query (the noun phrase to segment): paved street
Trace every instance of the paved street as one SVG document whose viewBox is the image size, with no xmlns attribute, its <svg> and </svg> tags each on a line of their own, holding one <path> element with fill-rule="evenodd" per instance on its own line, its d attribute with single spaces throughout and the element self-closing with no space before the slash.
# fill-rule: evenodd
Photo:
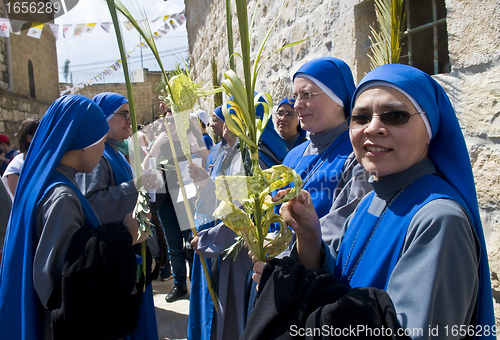
<svg viewBox="0 0 500 340">
<path fill-rule="evenodd" d="M 188 314 L 189 308 L 189 294 L 184 299 L 171 303 L 167 303 L 165 300 L 165 296 L 169 293 L 173 286 L 173 279 L 166 281 L 153 281 L 154 298 L 159 336 L 159 340 L 169 340 L 186 339 L 187 337 Z M 188 280 L 188 289 L 191 283 Z"/>
</svg>

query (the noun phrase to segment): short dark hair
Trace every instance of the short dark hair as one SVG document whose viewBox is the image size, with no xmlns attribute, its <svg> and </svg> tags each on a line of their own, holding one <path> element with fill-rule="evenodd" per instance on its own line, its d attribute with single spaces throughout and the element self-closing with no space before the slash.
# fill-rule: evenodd
<svg viewBox="0 0 500 340">
<path fill-rule="evenodd" d="M 24 120 L 19 128 L 17 133 L 19 140 L 20 148 L 20 152 L 25 153 L 28 149 L 30 144 L 27 139 L 27 135 L 35 136 L 34 135 L 38 126 L 40 122 L 40 118 L 29 118 L 25 120 Z"/>
</svg>

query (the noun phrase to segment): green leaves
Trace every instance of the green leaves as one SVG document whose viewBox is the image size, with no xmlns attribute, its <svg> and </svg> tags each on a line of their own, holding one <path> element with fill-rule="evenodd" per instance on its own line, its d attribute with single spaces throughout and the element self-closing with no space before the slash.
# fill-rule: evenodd
<svg viewBox="0 0 500 340">
<path fill-rule="evenodd" d="M 152 237 L 153 235 L 151 226 L 152 224 L 147 216 L 150 212 L 149 205 L 149 197 L 145 189 L 143 188 L 138 191 L 138 199 L 135 207 L 133 211 L 132 216 L 138 220 L 139 226 L 138 234 L 137 239 L 141 239 L 140 238 L 143 232 L 147 233 L 148 237 Z"/>
</svg>

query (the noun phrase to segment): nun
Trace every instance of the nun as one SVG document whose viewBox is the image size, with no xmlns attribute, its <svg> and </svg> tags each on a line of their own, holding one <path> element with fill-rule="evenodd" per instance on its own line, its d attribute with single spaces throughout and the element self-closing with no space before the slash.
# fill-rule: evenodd
<svg viewBox="0 0 500 340">
<path fill-rule="evenodd" d="M 41 121 L 26 155 L 24 164 L 19 180 L 8 225 L 0 274 L 0 327 L 4 339 L 116 339 L 134 330 L 137 324 L 137 312 L 142 294 L 131 295 L 136 286 L 137 266 L 132 244 L 143 240 L 137 240 L 138 223 L 129 215 L 120 223 L 102 225 L 89 203 L 77 187 L 74 176 L 78 172 L 90 172 L 100 160 L 109 128 L 102 110 L 88 98 L 76 95 L 60 97 L 51 105 Z"/>
<path fill-rule="evenodd" d="M 120 94 L 109 92 L 105 92 L 97 95 L 92 99 L 104 112 L 109 130 L 103 155 L 93 170 L 86 173 L 80 173 L 76 175 L 76 180 L 80 189 L 90 203 L 102 223 L 107 223 L 123 221 L 127 214 L 133 211 L 137 201 L 138 194 L 132 169 L 123 154 L 118 151 L 117 143 L 127 139 L 131 134 L 131 124 L 128 100 Z M 147 269 L 146 285 L 143 298 L 137 332 L 130 335 L 130 339 L 156 340 L 158 335 L 154 305 L 151 273 Z M 151 268 L 151 256 L 148 247 L 146 261 L 147 267 Z M 137 245 L 136 254 L 142 255 L 141 248 Z M 145 178 L 144 174 L 142 183 L 149 183 Z"/>
<path fill-rule="evenodd" d="M 310 329 L 327 325 L 330 330 L 357 328 L 356 336 L 374 337 L 373 330 L 401 338 L 428 339 L 435 337 L 451 339 L 469 338 L 495 338 L 496 334 L 488 260 L 469 155 L 456 115 L 444 90 L 431 76 L 411 66 L 392 64 L 376 68 L 365 76 L 354 93 L 352 115 L 349 119 L 349 133 L 357 159 L 370 173 L 374 191 L 363 198 L 354 214 L 350 216 L 341 233 L 328 247 L 321 240 L 320 222 L 305 192 L 301 198 L 283 206 L 282 215 L 295 230 L 298 240 L 296 257 L 301 264 L 290 259 L 255 265 L 261 293 L 244 339 L 254 339 L 268 325 L 274 323 L 276 333 L 266 334 L 271 339 L 291 326 Z M 264 320 L 258 314 L 273 295 L 275 304 Z M 288 315 L 275 314 L 285 306 L 290 311 Z M 329 269 L 331 276 L 318 269 L 323 265 Z M 290 282 L 300 280 L 301 284 L 293 287 Z M 283 292 L 278 295 L 272 290 L 278 287 Z M 293 303 L 289 298 L 301 293 Z M 291 321 L 287 325 L 279 320 Z M 300 307 L 307 301 L 307 308 Z"/>
<path fill-rule="evenodd" d="M 275 113 L 275 127 L 279 134 L 286 143 L 287 151 L 289 151 L 296 146 L 306 141 L 307 140 L 306 133 L 301 127 L 296 113 L 294 109 L 294 105 L 295 101 L 293 98 L 288 98 L 286 97 L 281 100 Z"/>
<path fill-rule="evenodd" d="M 322 57 L 310 61 L 300 67 L 293 77 L 293 84 L 294 110 L 298 117 L 302 129 L 309 132 L 309 140 L 293 148 L 284 159 L 283 163 L 296 171 L 303 180 L 303 189 L 309 192 L 316 210 L 320 218 L 328 213 L 336 215 L 336 226 L 332 225 L 327 229 L 322 230 L 323 239 L 328 245 L 335 234 L 339 231 L 345 220 L 355 208 L 359 201 L 371 188 L 367 181 L 368 177 L 363 168 L 359 165 L 354 156 L 345 120 L 350 114 L 350 102 L 355 86 L 350 68 L 344 61 L 333 57 Z"/>
</svg>

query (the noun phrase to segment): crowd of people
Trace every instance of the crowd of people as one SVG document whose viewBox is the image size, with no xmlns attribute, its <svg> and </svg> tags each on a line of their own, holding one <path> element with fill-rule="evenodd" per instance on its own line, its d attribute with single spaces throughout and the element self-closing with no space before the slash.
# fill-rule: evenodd
<svg viewBox="0 0 500 340">
<path fill-rule="evenodd" d="M 292 243 L 276 258 L 262 263 L 243 247 L 226 256 L 237 235 L 213 215 L 217 205 L 215 178 L 224 175 L 252 175 L 249 153 L 227 126 L 221 105 L 209 113 L 200 109 L 190 114 L 184 125 L 164 102 L 160 102 L 161 115 L 151 123 L 145 121 L 133 137 L 128 101 L 124 96 L 109 92 L 97 94 L 92 100 L 78 95 L 62 96 L 51 105 L 41 120 L 26 119 L 17 133 L 19 151 L 13 150 L 9 136 L 0 135 L 2 181 L 0 185 L 0 234 L 4 237 L 0 273 L 0 327 L 7 339 L 158 339 L 152 281 L 173 278 L 173 289 L 165 296 L 168 303 L 189 297 L 188 340 L 324 338 L 342 337 L 418 339 L 496 337 L 489 268 L 470 160 L 457 118 L 444 89 L 431 77 L 410 65 L 384 65 L 369 72 L 356 87 L 349 65 L 334 57 L 321 57 L 305 63 L 293 75 L 293 91 L 278 102 L 258 144 L 262 170 L 282 163 L 295 170 L 304 182 L 299 196 L 275 209 L 293 231 Z M 139 232 L 139 223 L 131 216 L 143 186 L 149 192 L 153 238 Z M 271 194 L 275 202 L 288 193 L 290 187 Z M 182 196 L 180 182 L 197 189 Z M 206 281 L 201 260 L 206 262 L 211 282 Z M 256 117 L 262 117 L 262 106 L 257 98 Z M 267 237 L 272 238 L 279 230 L 272 224 Z M 192 235 L 190 220 L 194 221 L 198 234 Z M 216 306 L 208 290 L 217 292 Z"/>
</svg>

